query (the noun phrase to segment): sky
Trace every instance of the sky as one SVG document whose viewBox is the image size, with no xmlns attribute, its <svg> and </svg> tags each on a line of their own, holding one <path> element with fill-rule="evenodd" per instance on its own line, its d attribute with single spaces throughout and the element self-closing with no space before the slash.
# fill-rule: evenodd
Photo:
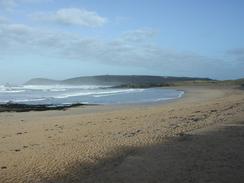
<svg viewBox="0 0 244 183">
<path fill-rule="evenodd" d="M 0 0 L 0 84 L 9 83 L 19 84 L 36 77 L 59 79 L 63 79 L 80 76 L 109 74 L 178 76 L 201 77 L 208 77 L 214 79 L 235 79 L 244 77 L 244 0 L 238 0 L 129 0 L 12 0 Z"/>
</svg>

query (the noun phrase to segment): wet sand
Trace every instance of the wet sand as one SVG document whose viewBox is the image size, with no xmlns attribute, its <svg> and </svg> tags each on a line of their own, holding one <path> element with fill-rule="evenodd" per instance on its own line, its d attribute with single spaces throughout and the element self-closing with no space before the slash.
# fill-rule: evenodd
<svg viewBox="0 0 244 183">
<path fill-rule="evenodd" d="M 0 113 L 0 182 L 7 183 L 17 183 L 22 182 L 39 183 L 88 182 L 216 182 L 244 182 L 244 91 L 235 89 L 198 87 L 178 88 L 187 91 L 183 98 L 166 104 L 123 106 L 87 106 L 70 109 L 66 111 L 55 111 L 12 113 Z"/>
</svg>

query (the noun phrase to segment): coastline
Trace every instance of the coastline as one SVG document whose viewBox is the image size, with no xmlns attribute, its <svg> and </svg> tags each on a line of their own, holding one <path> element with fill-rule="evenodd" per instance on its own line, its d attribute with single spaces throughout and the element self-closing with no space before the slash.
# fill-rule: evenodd
<svg viewBox="0 0 244 183">
<path fill-rule="evenodd" d="M 214 129 L 219 129 L 223 124 L 227 128 L 233 124 L 242 126 L 244 111 L 244 91 L 235 89 L 212 87 L 174 87 L 186 92 L 180 99 L 149 105 L 113 106 L 83 106 L 63 111 L 28 112 L 20 113 L 0 113 L 0 148 L 0 166 L 0 177 L 3 182 L 78 182 L 122 182 L 159 182 L 168 177 L 167 182 L 177 181 L 173 178 L 185 177 L 181 182 L 189 182 L 186 176 L 181 173 L 176 161 L 183 158 L 184 153 L 177 156 L 176 160 L 170 159 L 174 158 L 175 148 L 184 152 L 184 145 L 195 147 L 198 142 L 194 137 L 202 133 L 208 134 Z M 193 161 L 190 156 L 197 154 L 193 147 L 193 152 L 186 151 L 188 160 Z M 212 174 L 214 178 L 218 178 L 216 182 L 221 182 L 217 172 Z M 209 142 L 202 143 L 203 149 L 209 147 Z M 243 170 L 238 163 L 239 169 L 234 175 Z M 239 136 L 240 142 L 243 143 L 243 137 Z M 197 178 L 198 172 L 191 176 Z M 227 180 L 234 180 L 230 175 Z M 172 164 L 175 169 L 169 168 Z M 192 164 L 186 165 L 192 168 Z M 228 170 L 233 171 L 229 166 Z M 182 159 L 182 167 L 184 162 Z"/>
<path fill-rule="evenodd" d="M 161 104 L 166 103 L 180 99 L 184 94 L 185 93 L 184 91 L 179 89 L 174 89 L 179 92 L 180 92 L 177 97 L 173 98 L 158 98 L 154 100 L 150 101 L 129 102 L 123 103 L 110 103 L 106 104 L 94 103 L 74 103 L 66 104 L 68 103 L 58 104 L 32 104 L 18 103 L 12 102 L 4 103 L 0 103 L 0 113 L 3 112 L 19 112 L 42 111 L 65 110 L 69 110 L 67 109 L 74 108 L 84 106 L 103 106 L 122 107 L 134 106 L 147 105 L 153 105 L 157 103 Z M 166 89 L 172 89 L 171 87 L 167 87 Z M 160 88 L 164 90 L 166 88 Z M 156 88 L 151 88 L 154 89 Z"/>
</svg>

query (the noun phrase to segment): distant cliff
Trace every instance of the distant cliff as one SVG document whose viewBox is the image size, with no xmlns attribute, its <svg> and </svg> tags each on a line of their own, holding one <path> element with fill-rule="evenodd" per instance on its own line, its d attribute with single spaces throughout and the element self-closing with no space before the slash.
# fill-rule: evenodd
<svg viewBox="0 0 244 183">
<path fill-rule="evenodd" d="M 26 82 L 25 85 L 52 85 L 56 84 L 69 85 L 105 85 L 114 86 L 130 84 L 143 84 L 152 85 L 167 84 L 175 82 L 184 81 L 188 81 L 201 80 L 208 81 L 212 79 L 207 78 L 203 78 L 183 77 L 171 77 L 157 76 L 137 75 L 101 75 L 99 76 L 87 76 L 79 77 L 63 80 L 54 80 L 43 78 L 38 78 L 32 79 Z"/>
</svg>

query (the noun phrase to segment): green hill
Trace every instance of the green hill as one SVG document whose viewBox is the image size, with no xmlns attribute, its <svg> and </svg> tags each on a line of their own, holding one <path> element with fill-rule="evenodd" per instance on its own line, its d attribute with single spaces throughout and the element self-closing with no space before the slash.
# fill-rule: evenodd
<svg viewBox="0 0 244 183">
<path fill-rule="evenodd" d="M 64 80 L 54 80 L 43 78 L 38 78 L 32 79 L 25 83 L 27 85 L 51 85 L 55 84 L 70 85 L 107 85 L 112 86 L 125 85 L 123 86 L 130 85 L 143 85 L 147 86 L 156 85 L 162 86 L 166 85 L 170 85 L 170 83 L 178 82 L 193 81 L 197 80 L 200 81 L 210 81 L 212 80 L 208 78 L 204 78 L 182 77 L 177 77 L 159 76 L 137 75 L 101 75 L 99 76 L 88 76 L 72 78 Z"/>
</svg>

